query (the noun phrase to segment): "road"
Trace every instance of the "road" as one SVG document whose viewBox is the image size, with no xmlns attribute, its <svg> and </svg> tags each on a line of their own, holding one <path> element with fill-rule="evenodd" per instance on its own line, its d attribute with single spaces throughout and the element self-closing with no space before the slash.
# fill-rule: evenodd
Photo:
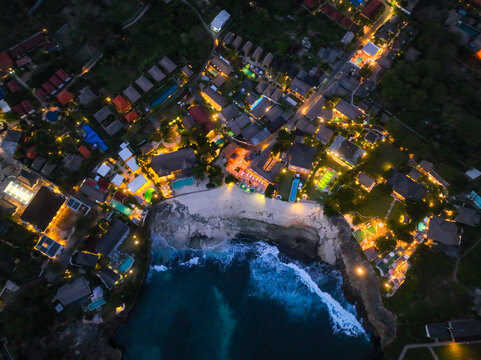
<svg viewBox="0 0 481 360">
<path fill-rule="evenodd" d="M 394 11 L 392 7 L 384 2 L 385 8 L 384 12 L 381 16 L 366 33 L 357 40 L 354 45 L 354 50 L 345 54 L 343 58 L 339 61 L 337 65 L 322 83 L 319 87 L 316 92 L 312 94 L 309 98 L 305 100 L 302 106 L 298 110 L 296 114 L 290 119 L 289 125 L 293 124 L 301 117 L 305 114 L 312 105 L 319 101 L 325 92 L 333 82 L 333 81 L 341 78 L 343 74 L 341 70 L 357 51 L 365 42 L 371 38 L 380 27 L 392 17 Z"/>
</svg>

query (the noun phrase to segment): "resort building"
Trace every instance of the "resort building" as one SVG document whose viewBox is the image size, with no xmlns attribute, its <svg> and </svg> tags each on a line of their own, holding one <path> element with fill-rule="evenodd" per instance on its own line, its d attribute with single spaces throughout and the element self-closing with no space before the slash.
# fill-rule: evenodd
<svg viewBox="0 0 481 360">
<path fill-rule="evenodd" d="M 112 222 L 107 232 L 95 245 L 95 253 L 103 255 L 109 257 L 113 254 L 122 243 L 126 239 L 130 232 L 130 229 L 128 225 L 116 217 Z"/>
<path fill-rule="evenodd" d="M 289 158 L 289 164 L 288 168 L 289 170 L 301 173 L 307 175 L 310 173 L 315 156 L 317 152 L 317 148 L 303 144 L 295 143 L 291 148 Z"/>
<path fill-rule="evenodd" d="M 150 166 L 157 177 L 162 178 L 167 178 L 172 179 L 179 176 L 186 175 L 197 163 L 197 159 L 193 149 L 191 148 L 185 148 L 180 150 L 164 154 L 158 155 L 151 159 Z"/>
<path fill-rule="evenodd" d="M 201 94 L 205 101 L 216 110 L 220 111 L 227 105 L 227 101 L 221 94 L 216 91 L 211 87 L 207 86 L 201 92 Z"/>
<path fill-rule="evenodd" d="M 461 242 L 461 236 L 458 232 L 458 227 L 455 223 L 444 218 L 439 216 L 432 216 L 427 224 L 428 228 L 427 233 L 427 238 L 438 244 L 446 245 L 451 246 L 459 246 Z"/>
<path fill-rule="evenodd" d="M 327 145 L 331 139 L 334 134 L 334 130 L 331 129 L 321 124 L 318 128 L 316 133 L 315 134 L 315 138 L 320 141 L 323 145 Z"/>
<path fill-rule="evenodd" d="M 300 79 L 296 77 L 297 78 L 294 78 L 289 87 L 288 90 L 289 91 L 299 98 L 302 99 L 308 94 L 312 87 Z"/>
<path fill-rule="evenodd" d="M 328 153 L 334 157 L 332 158 L 342 165 L 350 167 L 356 166 L 359 161 L 366 153 L 365 151 L 349 141 L 340 135 L 338 135 L 332 143 L 328 149 Z"/>
<path fill-rule="evenodd" d="M 211 30 L 217 33 L 219 33 L 222 29 L 231 16 L 226 10 L 221 10 L 212 21 L 210 25 Z"/>
<path fill-rule="evenodd" d="M 55 192 L 46 186 L 42 186 L 29 203 L 20 217 L 21 221 L 30 226 L 37 231 L 41 233 L 46 231 L 59 213 L 66 199 L 62 194 Z"/>
<path fill-rule="evenodd" d="M 376 185 L 376 180 L 364 173 L 360 173 L 357 177 L 357 181 L 366 191 L 370 192 L 375 185 Z"/>
<path fill-rule="evenodd" d="M 55 297 L 62 305 L 64 307 L 76 304 L 79 304 L 87 300 L 91 292 L 88 281 L 83 276 L 77 278 L 70 284 L 66 284 L 59 287 L 55 296 Z M 60 312 L 62 309 L 60 307 Z"/>
<path fill-rule="evenodd" d="M 173 72 L 177 67 L 177 66 L 169 57 L 165 56 L 159 61 L 159 65 L 169 74 Z"/>
<path fill-rule="evenodd" d="M 428 191 L 424 186 L 415 182 L 397 170 L 396 169 L 386 183 L 391 186 L 392 186 L 394 194 L 399 198 L 403 200 L 407 199 L 411 200 L 418 201 L 424 198 Z"/>
<path fill-rule="evenodd" d="M 233 69 L 232 67 L 226 60 L 222 59 L 218 56 L 214 56 L 209 62 L 207 69 L 207 71 L 216 76 L 219 74 L 223 75 L 225 77 L 229 76 L 232 73 Z"/>
</svg>

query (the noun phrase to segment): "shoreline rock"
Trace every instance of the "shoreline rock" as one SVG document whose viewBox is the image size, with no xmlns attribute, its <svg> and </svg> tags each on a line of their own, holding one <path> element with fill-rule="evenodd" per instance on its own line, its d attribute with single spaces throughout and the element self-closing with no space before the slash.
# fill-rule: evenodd
<svg viewBox="0 0 481 360">
<path fill-rule="evenodd" d="M 261 238 L 279 247 L 280 251 L 293 258 L 305 262 L 322 261 L 338 268 L 343 276 L 343 290 L 348 300 L 355 304 L 358 314 L 362 319 L 366 328 L 375 334 L 374 344 L 379 344 L 382 348 L 394 340 L 396 329 L 396 316 L 385 309 L 382 303 L 380 284 L 378 277 L 366 259 L 361 255 L 359 247 L 352 239 L 349 227 L 342 217 L 327 220 L 321 213 L 322 219 L 314 219 L 308 212 L 305 218 L 297 217 L 288 222 L 286 218 L 277 219 L 269 213 L 251 212 L 242 210 L 245 205 L 239 206 L 237 214 L 226 212 L 216 209 L 217 215 L 213 215 L 213 211 L 204 211 L 202 206 L 193 211 L 188 199 L 173 199 L 160 204 L 152 216 L 151 233 L 161 235 L 169 245 L 179 249 L 209 247 L 222 242 L 226 238 L 248 241 Z M 355 269 L 361 265 L 364 269 L 364 275 L 358 275 Z M 318 210 L 312 208 L 313 213 Z"/>
</svg>

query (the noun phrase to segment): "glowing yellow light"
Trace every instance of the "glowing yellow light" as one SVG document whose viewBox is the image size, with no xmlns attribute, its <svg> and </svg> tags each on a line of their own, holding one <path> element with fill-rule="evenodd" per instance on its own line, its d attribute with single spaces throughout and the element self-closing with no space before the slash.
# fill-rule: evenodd
<svg viewBox="0 0 481 360">
<path fill-rule="evenodd" d="M 365 269 L 363 267 L 359 266 L 360 267 L 357 267 L 355 271 L 356 271 L 356 272 L 359 276 L 363 276 L 365 273 Z"/>
</svg>

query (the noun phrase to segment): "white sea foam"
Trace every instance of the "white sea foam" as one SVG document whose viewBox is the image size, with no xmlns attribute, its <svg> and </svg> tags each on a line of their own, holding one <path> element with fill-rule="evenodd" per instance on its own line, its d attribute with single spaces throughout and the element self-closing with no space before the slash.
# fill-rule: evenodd
<svg viewBox="0 0 481 360">
<path fill-rule="evenodd" d="M 329 293 L 321 290 L 318 284 L 327 275 L 317 268 L 301 265 L 295 262 L 282 262 L 278 248 L 263 242 L 257 242 L 252 244 L 243 243 L 227 245 L 214 251 L 210 250 L 199 256 L 199 252 L 192 253 L 193 257 L 186 261 L 183 261 L 188 254 L 183 253 L 182 259 L 173 264 L 169 263 L 169 267 L 182 266 L 190 267 L 195 266 L 203 266 L 208 262 L 214 263 L 221 271 L 226 270 L 236 263 L 248 262 L 250 271 L 250 284 L 249 295 L 259 297 L 268 297 L 283 305 L 291 312 L 297 316 L 307 316 L 314 310 L 320 310 L 326 307 L 330 317 L 334 331 L 351 336 L 365 335 L 365 331 L 355 315 L 355 308 L 350 303 L 344 306 Z M 166 271 L 170 269 L 163 265 L 155 265 L 150 268 L 155 271 Z M 314 274 L 315 281 L 311 275 L 305 269 Z M 339 276 L 338 272 L 334 272 L 329 274 Z M 339 284 L 335 289 L 339 289 Z"/>
<path fill-rule="evenodd" d="M 153 265 L 149 268 L 153 271 L 160 272 L 164 272 L 169 270 L 169 268 L 164 265 Z"/>
</svg>

